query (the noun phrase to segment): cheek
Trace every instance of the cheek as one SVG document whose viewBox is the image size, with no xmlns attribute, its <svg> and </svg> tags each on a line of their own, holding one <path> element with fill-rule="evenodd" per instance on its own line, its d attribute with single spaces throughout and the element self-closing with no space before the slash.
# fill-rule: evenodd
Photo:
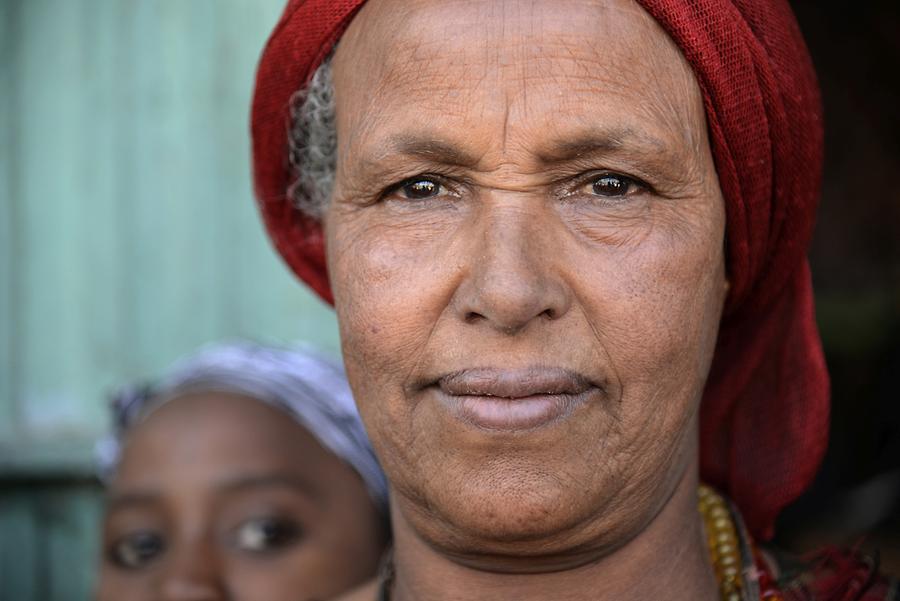
<svg viewBox="0 0 900 601">
<path fill-rule="evenodd" d="M 158 587 L 158 577 L 154 577 L 150 570 L 130 572 L 123 571 L 104 564 L 100 571 L 97 593 L 97 601 L 148 601 L 154 598 L 154 592 Z"/>
<path fill-rule="evenodd" d="M 570 263 L 582 266 L 573 276 L 572 287 L 608 365 L 620 395 L 609 409 L 616 414 L 612 443 L 616 460 L 608 467 L 640 491 L 653 481 L 665 490 L 690 458 L 691 435 L 715 344 L 725 290 L 723 245 L 724 217 L 719 207 L 707 207 L 704 215 L 651 215 L 630 225 L 620 222 L 621 228 L 608 228 L 585 243 L 570 246 Z"/>
<path fill-rule="evenodd" d="M 445 295 L 451 293 L 446 283 L 447 275 L 442 254 L 431 241 L 434 237 L 377 225 L 368 225 L 362 228 L 340 227 L 329 248 L 329 270 L 344 348 L 361 355 L 360 360 L 370 367 L 387 368 L 394 372 L 413 355 L 430 329 L 427 325 L 436 321 L 443 309 Z"/>
<path fill-rule="evenodd" d="M 372 208 L 368 215 L 335 215 L 327 224 L 327 251 L 329 274 L 334 295 L 347 374 L 365 420 L 369 429 L 390 419 L 399 420 L 407 408 L 389 400 L 402 398 L 404 384 L 423 356 L 422 352 L 447 306 L 456 285 L 458 270 L 453 248 L 441 243 L 454 223 L 402 217 L 391 221 L 380 215 L 381 209 Z"/>
<path fill-rule="evenodd" d="M 621 386 L 623 412 L 634 421 L 672 420 L 658 426 L 674 430 L 696 410 L 714 349 L 725 291 L 723 241 L 724 215 L 719 205 L 705 207 L 701 215 L 685 214 L 675 215 L 670 211 L 658 211 L 624 238 L 624 243 L 600 247 L 581 245 L 577 260 L 593 272 L 578 297 Z M 654 410 L 648 410 L 647 403 L 655 404 Z"/>
<path fill-rule="evenodd" d="M 232 598 L 248 601 L 277 601 L 296 598 L 300 594 L 302 599 L 330 599 L 346 591 L 374 574 L 374 568 L 366 574 L 359 574 L 349 568 L 345 557 L 339 557 L 309 545 L 295 551 L 281 553 L 275 556 L 249 557 L 236 557 L 223 566 L 223 574 Z"/>
</svg>

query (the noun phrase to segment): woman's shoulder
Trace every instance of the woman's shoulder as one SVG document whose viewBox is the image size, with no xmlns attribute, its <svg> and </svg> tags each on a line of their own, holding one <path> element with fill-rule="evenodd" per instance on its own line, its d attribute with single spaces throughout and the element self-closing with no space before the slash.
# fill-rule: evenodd
<svg viewBox="0 0 900 601">
<path fill-rule="evenodd" d="M 776 551 L 766 550 L 766 558 L 771 561 L 779 589 L 783 592 L 785 601 L 900 601 L 900 583 L 897 578 L 888 576 L 880 572 L 877 558 L 854 550 L 833 548 L 827 548 L 804 557 L 799 557 Z"/>
</svg>

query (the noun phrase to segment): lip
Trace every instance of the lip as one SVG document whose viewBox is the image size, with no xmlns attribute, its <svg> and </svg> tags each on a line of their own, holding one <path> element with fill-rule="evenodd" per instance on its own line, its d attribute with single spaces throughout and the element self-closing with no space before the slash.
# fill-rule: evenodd
<svg viewBox="0 0 900 601">
<path fill-rule="evenodd" d="M 531 367 L 523 369 L 504 369 L 486 368 L 468 369 L 448 374 L 438 379 L 433 386 L 437 389 L 440 401 L 451 414 L 462 422 L 484 430 L 501 431 L 526 431 L 548 426 L 563 420 L 574 412 L 576 408 L 587 402 L 601 390 L 587 378 L 571 370 L 554 367 Z"/>
</svg>

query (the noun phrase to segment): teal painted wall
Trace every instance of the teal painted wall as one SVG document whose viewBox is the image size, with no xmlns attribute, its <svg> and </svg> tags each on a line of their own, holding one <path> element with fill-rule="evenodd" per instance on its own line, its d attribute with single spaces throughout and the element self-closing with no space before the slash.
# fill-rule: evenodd
<svg viewBox="0 0 900 601">
<path fill-rule="evenodd" d="M 90 447 L 106 425 L 105 398 L 116 384 L 155 373 L 180 355 L 207 341 L 239 335 L 267 340 L 307 339 L 336 354 L 338 346 L 334 314 L 293 280 L 267 244 L 253 205 L 249 172 L 248 110 L 256 61 L 284 0 L 0 0 L 0 600 L 47 601 L 87 599 L 95 557 L 99 492 L 91 480 Z"/>
</svg>

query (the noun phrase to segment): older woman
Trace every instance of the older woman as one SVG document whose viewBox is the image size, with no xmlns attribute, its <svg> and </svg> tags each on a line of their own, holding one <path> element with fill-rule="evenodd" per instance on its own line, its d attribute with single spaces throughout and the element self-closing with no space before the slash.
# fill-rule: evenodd
<svg viewBox="0 0 900 601">
<path fill-rule="evenodd" d="M 364 421 L 392 487 L 393 562 L 376 594 L 393 600 L 498 599 L 883 599 L 894 595 L 865 559 L 835 554 L 802 578 L 756 550 L 752 541 L 770 537 L 777 513 L 810 483 L 827 442 L 828 382 L 815 323 L 805 250 L 810 237 L 821 169 L 821 113 L 815 77 L 794 19 L 784 0 L 340 0 L 291 0 L 260 64 L 253 115 L 255 173 L 260 206 L 275 244 L 293 270 L 337 309 L 348 376 Z M 701 478 L 735 503 L 699 484 Z"/>
</svg>

